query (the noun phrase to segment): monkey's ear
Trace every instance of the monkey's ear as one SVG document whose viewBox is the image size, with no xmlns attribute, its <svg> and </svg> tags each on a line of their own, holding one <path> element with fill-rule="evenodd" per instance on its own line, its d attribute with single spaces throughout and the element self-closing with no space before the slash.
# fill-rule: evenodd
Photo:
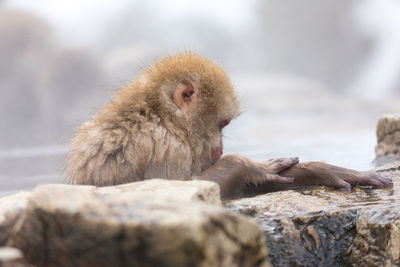
<svg viewBox="0 0 400 267">
<path fill-rule="evenodd" d="M 176 86 L 173 98 L 174 103 L 179 107 L 179 108 L 184 110 L 195 104 L 198 93 L 198 91 L 197 87 L 194 83 L 189 80 L 183 80 Z"/>
</svg>

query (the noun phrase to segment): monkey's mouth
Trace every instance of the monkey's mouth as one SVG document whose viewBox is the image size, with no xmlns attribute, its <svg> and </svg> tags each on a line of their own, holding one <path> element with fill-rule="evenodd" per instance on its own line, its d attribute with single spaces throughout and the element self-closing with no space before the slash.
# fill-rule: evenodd
<svg viewBox="0 0 400 267">
<path fill-rule="evenodd" d="M 222 149 L 214 149 L 216 150 L 212 151 L 210 156 L 206 159 L 203 160 L 201 166 L 201 171 L 205 171 L 206 170 L 212 166 L 221 158 L 223 153 Z"/>
<path fill-rule="evenodd" d="M 212 150 L 211 157 L 211 165 L 213 165 L 222 157 L 223 151 L 222 147 L 218 148 L 213 151 Z"/>
</svg>

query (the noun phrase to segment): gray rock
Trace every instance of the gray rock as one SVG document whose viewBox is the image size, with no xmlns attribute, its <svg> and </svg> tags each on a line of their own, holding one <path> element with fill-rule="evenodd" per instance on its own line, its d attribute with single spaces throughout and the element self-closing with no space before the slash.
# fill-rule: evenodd
<svg viewBox="0 0 400 267">
<path fill-rule="evenodd" d="M 21 249 L 29 262 L 39 266 L 268 266 L 264 235 L 256 223 L 243 216 L 232 214 L 219 205 L 211 205 L 192 199 L 203 200 L 210 203 L 217 202 L 216 197 L 219 193 L 214 183 L 202 181 L 192 181 L 188 182 L 163 180 L 141 182 L 106 188 L 97 188 L 90 186 L 54 185 L 40 186 L 34 190 L 25 213 L 18 222 L 9 240 L 9 245 Z"/>
<path fill-rule="evenodd" d="M 23 262 L 23 256 L 22 252 L 18 249 L 10 247 L 0 247 L 0 266 L 3 267 L 23 267 L 32 266 L 27 264 Z"/>
<path fill-rule="evenodd" d="M 378 143 L 375 149 L 376 155 L 375 164 L 378 166 L 392 162 L 400 159 L 400 114 L 393 114 L 384 116 L 379 120 L 377 128 L 377 139 Z"/>
<path fill-rule="evenodd" d="M 394 181 L 394 189 L 382 189 L 356 188 L 349 192 L 338 191 L 322 187 L 275 192 L 250 198 L 228 201 L 224 204 L 231 210 L 253 216 L 259 221 L 259 225 L 265 233 L 271 264 L 275 266 L 400 266 L 400 164 L 392 164 L 378 169 L 384 176 L 392 177 Z"/>
<path fill-rule="evenodd" d="M 25 209 L 27 205 L 30 194 L 29 192 L 22 192 L 13 195 L 0 198 L 0 246 L 5 244 L 9 235 L 17 220 L 21 214 Z"/>
</svg>

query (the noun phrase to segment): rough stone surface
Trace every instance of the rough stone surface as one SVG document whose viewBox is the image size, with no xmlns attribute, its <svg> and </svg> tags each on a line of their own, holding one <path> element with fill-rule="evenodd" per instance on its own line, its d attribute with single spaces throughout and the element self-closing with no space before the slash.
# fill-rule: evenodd
<svg viewBox="0 0 400 267">
<path fill-rule="evenodd" d="M 228 201 L 224 204 L 231 210 L 253 216 L 259 221 L 259 225 L 264 231 L 269 251 L 269 258 L 273 266 L 400 266 L 400 163 L 393 163 L 376 170 L 388 177 L 392 177 L 394 184 L 394 189 L 384 189 L 356 188 L 349 192 L 333 190 L 323 187 L 283 191 L 243 199 Z"/>
<path fill-rule="evenodd" d="M 97 189 L 91 186 L 53 185 L 40 186 L 34 190 L 25 213 L 19 220 L 9 240 L 8 245 L 21 249 L 29 262 L 39 266 L 268 266 L 264 235 L 256 223 L 243 216 L 233 214 L 218 205 L 209 205 L 192 199 L 215 201 L 215 184 L 203 181 L 179 182 L 180 190 L 164 189 L 172 182 L 163 180 L 160 189 L 173 194 L 158 194 L 156 181 Z M 182 193 L 186 187 L 192 193 Z M 144 190 L 136 189 L 142 185 Z M 194 191 L 192 187 L 201 188 Z"/>
<path fill-rule="evenodd" d="M 161 196 L 166 198 L 171 197 L 185 201 L 201 201 L 210 204 L 221 204 L 219 187 L 216 183 L 205 181 L 196 180 L 188 181 L 158 179 L 157 179 L 148 180 L 115 186 L 102 187 L 96 188 L 97 192 L 102 193 L 102 192 L 109 193 L 136 192 L 150 192 L 156 195 Z"/>
<path fill-rule="evenodd" d="M 29 192 L 22 192 L 13 195 L 0 198 L 0 246 L 4 245 L 9 235 L 17 220 L 21 214 L 25 209 L 27 205 L 30 194 Z"/>
<path fill-rule="evenodd" d="M 18 249 L 10 247 L 0 247 L 0 266 L 3 267 L 24 267 L 31 266 L 23 261 L 23 256 L 22 252 Z"/>
<path fill-rule="evenodd" d="M 384 116 L 379 120 L 377 128 L 377 139 L 378 143 L 375 149 L 376 153 L 376 157 L 375 162 L 377 166 L 380 166 L 400 159 L 400 114 L 392 114 Z"/>
</svg>

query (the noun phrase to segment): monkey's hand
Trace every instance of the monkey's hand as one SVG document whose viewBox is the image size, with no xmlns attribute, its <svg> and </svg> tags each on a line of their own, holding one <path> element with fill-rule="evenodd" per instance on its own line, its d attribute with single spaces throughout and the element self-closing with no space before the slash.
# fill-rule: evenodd
<svg viewBox="0 0 400 267">
<path fill-rule="evenodd" d="M 361 172 L 336 166 L 321 162 L 307 162 L 298 164 L 292 167 L 279 172 L 279 175 L 294 177 L 295 181 L 291 184 L 296 186 L 317 185 L 324 185 L 345 190 L 350 190 L 352 186 L 364 185 L 371 186 L 375 188 L 389 188 L 394 186 L 391 180 L 380 175 L 372 171 L 363 171 Z"/>
<path fill-rule="evenodd" d="M 297 157 L 285 158 L 272 159 L 262 162 L 252 162 L 252 164 L 246 164 L 252 167 L 252 174 L 242 177 L 247 180 L 245 180 L 246 184 L 252 184 L 257 185 L 270 182 L 285 183 L 292 183 L 295 179 L 294 177 L 286 176 L 278 174 L 278 173 L 295 165 L 299 163 L 299 160 Z"/>
<path fill-rule="evenodd" d="M 257 162 L 245 157 L 237 155 L 227 155 L 222 158 L 213 165 L 198 176 L 193 178 L 204 180 L 210 180 L 216 182 L 220 185 L 221 197 L 230 197 L 240 195 L 245 191 L 245 189 L 257 187 L 262 184 L 270 183 L 287 184 L 291 184 L 295 179 L 291 177 L 286 177 L 277 173 L 298 164 L 298 158 L 284 158 L 269 160 L 265 162 Z"/>
</svg>

